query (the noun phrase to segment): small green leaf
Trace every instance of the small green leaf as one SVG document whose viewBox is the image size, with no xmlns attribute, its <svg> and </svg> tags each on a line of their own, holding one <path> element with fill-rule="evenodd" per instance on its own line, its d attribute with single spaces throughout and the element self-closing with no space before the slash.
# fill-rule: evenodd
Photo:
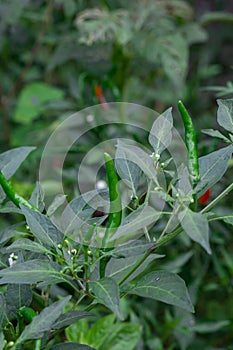
<svg viewBox="0 0 233 350">
<path fill-rule="evenodd" d="M 118 318 L 122 320 L 123 318 L 119 310 L 120 296 L 119 288 L 115 280 L 111 278 L 106 277 L 97 281 L 91 282 L 91 284 L 92 290 L 95 295 L 97 303 L 98 302 L 104 305 L 112 311 L 118 316 Z"/>
<path fill-rule="evenodd" d="M 45 332 L 50 331 L 53 325 L 60 315 L 61 315 L 62 311 L 68 302 L 71 298 L 71 296 L 68 296 L 63 298 L 63 299 L 53 303 L 51 306 L 44 308 L 42 312 L 37 316 L 35 316 L 30 324 L 26 326 L 14 345 L 18 345 L 21 344 L 27 340 L 32 339 L 38 339 L 42 337 Z"/>
<path fill-rule="evenodd" d="M 178 214 L 178 217 L 182 227 L 191 239 L 198 243 L 206 250 L 208 254 L 211 254 L 211 251 L 209 243 L 209 228 L 208 221 L 206 217 L 200 213 L 193 212 L 191 209 L 187 208 L 186 210 Z"/>
<path fill-rule="evenodd" d="M 217 113 L 217 118 L 218 124 L 228 131 L 233 134 L 233 99 L 223 99 L 225 100 L 218 99 L 217 102 L 219 107 Z"/>
<path fill-rule="evenodd" d="M 222 321 L 214 322 L 206 322 L 197 324 L 189 328 L 189 331 L 192 331 L 197 333 L 204 334 L 209 333 L 216 332 L 230 325 L 232 323 L 228 320 L 220 320 Z"/>
<path fill-rule="evenodd" d="M 42 281 L 47 283 L 52 284 L 66 281 L 62 274 L 57 270 L 55 269 L 56 265 L 55 264 L 45 260 L 34 259 L 21 263 L 14 264 L 13 266 L 0 270 L 0 277 L 2 277 L 0 280 L 0 285 L 9 283 L 14 284 L 34 284 Z"/>
<path fill-rule="evenodd" d="M 150 298 L 164 302 L 168 304 L 174 305 L 182 308 L 193 313 L 194 311 L 185 283 L 178 275 L 171 273 L 167 271 L 156 271 L 147 274 L 140 279 L 128 292 L 130 294 L 135 294 L 144 297 Z"/>
</svg>

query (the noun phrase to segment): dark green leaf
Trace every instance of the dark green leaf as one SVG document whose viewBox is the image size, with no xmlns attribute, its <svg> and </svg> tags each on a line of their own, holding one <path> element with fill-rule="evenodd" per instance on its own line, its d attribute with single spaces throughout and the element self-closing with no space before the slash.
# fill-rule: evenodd
<svg viewBox="0 0 233 350">
<path fill-rule="evenodd" d="M 56 247 L 58 243 L 62 242 L 63 235 L 51 221 L 49 218 L 44 215 L 40 213 L 30 209 L 23 206 L 21 206 L 21 209 L 26 219 L 28 225 L 31 231 L 35 236 L 41 244 L 48 248 Z"/>
<path fill-rule="evenodd" d="M 212 129 L 206 129 L 202 130 L 203 133 L 208 135 L 214 137 L 221 139 L 227 143 L 230 143 L 230 140 L 221 133 L 220 131 Z"/>
<path fill-rule="evenodd" d="M 42 337 L 44 333 L 51 330 L 53 326 L 53 325 L 60 315 L 61 315 L 62 311 L 72 296 L 68 296 L 63 298 L 63 299 L 53 303 L 52 305 L 45 308 L 42 311 L 39 315 L 34 317 L 31 323 L 25 327 L 23 331 L 17 340 L 15 344 L 16 345 L 17 345 L 21 344 L 27 340 L 32 339 L 38 339 Z"/>
<path fill-rule="evenodd" d="M 45 204 L 44 203 L 44 192 L 42 187 L 39 182 L 37 182 L 35 187 L 33 191 L 30 199 L 30 203 L 32 203 L 35 207 L 39 209 L 40 212 L 43 212 Z"/>
<path fill-rule="evenodd" d="M 91 316 L 93 316 L 88 312 L 76 310 L 72 310 L 70 311 L 65 313 L 61 315 L 53 325 L 53 329 L 58 329 L 63 328 L 74 323 L 80 319 Z"/>
<path fill-rule="evenodd" d="M 66 281 L 61 273 L 56 269 L 54 263 L 44 260 L 35 259 L 21 263 L 14 264 L 14 265 L 8 268 L 0 270 L 0 277 L 2 277 L 0 280 L 0 284 L 12 283 L 13 284 L 34 284 L 42 281 L 49 284 L 53 284 Z"/>
<path fill-rule="evenodd" d="M 154 243 L 150 243 L 143 241 L 139 241 L 132 241 L 126 244 L 120 246 L 110 251 L 110 254 L 114 257 L 128 257 L 136 255 L 139 255 L 143 253 L 147 250 L 151 248 L 156 244 Z"/>
<path fill-rule="evenodd" d="M 193 212 L 193 211 L 188 208 L 177 215 L 179 216 L 178 217 L 182 227 L 191 239 L 198 243 L 206 250 L 208 254 L 211 254 L 211 251 L 209 243 L 209 228 L 208 221 L 206 217 L 200 213 Z"/>
<path fill-rule="evenodd" d="M 7 288 L 6 299 L 7 311 L 7 315 L 9 319 L 11 319 L 15 317 L 20 307 L 25 306 L 29 306 L 32 300 L 32 295 L 31 288 L 29 285 L 19 284 L 9 284 Z"/>
<path fill-rule="evenodd" d="M 88 344 L 98 349 L 101 349 L 103 344 L 105 340 L 112 332 L 114 328 L 115 314 L 111 314 L 106 316 L 102 317 L 96 322 L 94 324 L 88 331 L 86 340 Z"/>
<path fill-rule="evenodd" d="M 178 275 L 171 273 L 167 271 L 157 271 L 149 273 L 141 278 L 139 280 L 127 293 L 139 295 L 143 297 L 150 298 L 164 302 L 168 304 L 174 305 L 182 308 L 193 313 L 194 311 L 185 283 Z"/>
<path fill-rule="evenodd" d="M 7 251 L 11 251 L 26 250 L 39 253 L 46 254 L 51 254 L 50 251 L 40 244 L 36 242 L 30 240 L 26 238 L 22 238 L 13 242 L 11 245 L 6 248 Z"/>
<path fill-rule="evenodd" d="M 117 315 L 119 319 L 123 318 L 121 314 L 119 309 L 120 297 L 119 287 L 114 279 L 107 277 L 106 277 L 97 281 L 91 282 L 91 284 L 92 290 L 95 295 L 96 299 L 96 301 L 104 305 L 112 311 Z"/>
<path fill-rule="evenodd" d="M 52 350 L 97 350 L 87 345 L 74 343 L 75 342 L 66 342 L 68 343 L 63 343 L 55 345 L 50 349 Z"/>
<path fill-rule="evenodd" d="M 134 211 L 123 219 L 121 226 L 117 229 L 115 233 L 111 238 L 112 241 L 121 237 L 129 237 L 131 233 L 132 234 L 135 234 L 134 235 L 144 228 L 156 222 L 160 216 L 162 214 L 161 213 L 157 211 L 150 206 L 143 205 L 138 208 L 138 209 Z"/>
</svg>

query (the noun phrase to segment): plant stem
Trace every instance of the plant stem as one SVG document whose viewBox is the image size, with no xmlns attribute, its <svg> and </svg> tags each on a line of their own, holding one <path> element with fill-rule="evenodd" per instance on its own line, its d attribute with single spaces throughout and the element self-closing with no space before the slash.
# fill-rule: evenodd
<svg viewBox="0 0 233 350">
<path fill-rule="evenodd" d="M 218 196 L 210 203 L 204 208 L 201 211 L 202 215 L 203 214 L 207 212 L 208 212 L 219 203 L 222 199 L 223 198 L 230 193 L 233 189 L 233 183 L 231 184 Z"/>
</svg>

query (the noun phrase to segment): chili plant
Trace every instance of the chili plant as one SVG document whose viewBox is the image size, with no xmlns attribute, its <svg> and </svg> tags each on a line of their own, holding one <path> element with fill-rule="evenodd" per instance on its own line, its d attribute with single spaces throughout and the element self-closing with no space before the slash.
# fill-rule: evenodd
<svg viewBox="0 0 233 350">
<path fill-rule="evenodd" d="M 233 225 L 233 215 L 218 215 L 216 208 L 220 201 L 233 190 L 232 183 L 205 206 L 201 205 L 199 199 L 222 178 L 227 169 L 233 150 L 233 100 L 219 100 L 217 119 L 220 126 L 225 129 L 224 134 L 211 129 L 205 132 L 226 142 L 227 146 L 198 158 L 195 134 L 192 120 L 183 104 L 179 101 L 179 107 L 185 128 L 185 141 L 187 149 L 187 165 L 175 170 L 172 166 L 173 159 L 168 157 L 167 149 L 173 137 L 172 131 L 173 123 L 171 108 L 156 119 L 149 134 L 150 154 L 143 149 L 121 141 L 117 143 L 116 155 L 104 154 L 107 181 L 109 189 L 103 189 L 98 192 L 82 194 L 70 201 L 69 205 L 63 208 L 64 197 L 56 197 L 47 210 L 45 209 L 43 191 L 38 182 L 28 202 L 15 192 L 9 181 L 23 161 L 34 148 L 23 147 L 5 152 L 0 156 L 1 214 L 14 213 L 13 219 L 17 214 L 17 223 L 4 228 L 0 233 L 1 256 L 0 261 L 0 326 L 0 349 L 54 349 L 136 349 L 141 338 L 142 328 L 140 321 L 130 318 L 130 312 L 124 309 L 124 301 L 131 297 L 148 298 L 180 308 L 192 314 L 195 309 L 184 281 L 179 275 L 164 268 L 160 270 L 158 261 L 163 258 L 167 248 L 166 244 L 184 232 L 191 240 L 198 243 L 207 253 L 211 254 L 209 222 L 224 220 L 228 225 Z M 100 207 L 108 197 L 110 201 L 109 213 L 98 217 L 91 203 L 98 199 Z M 121 194 L 120 180 L 125 182 L 129 188 L 131 195 L 128 202 L 124 207 Z M 54 220 L 53 215 L 57 209 L 61 210 L 59 225 Z M 187 331 L 195 332 L 195 324 L 185 326 Z M 186 314 L 178 320 L 181 323 Z"/>
</svg>

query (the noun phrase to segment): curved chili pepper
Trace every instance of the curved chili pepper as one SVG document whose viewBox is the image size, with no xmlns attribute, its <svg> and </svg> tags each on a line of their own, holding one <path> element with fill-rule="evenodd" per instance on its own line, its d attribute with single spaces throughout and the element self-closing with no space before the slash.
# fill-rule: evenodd
<svg viewBox="0 0 233 350">
<path fill-rule="evenodd" d="M 15 192 L 15 191 L 4 176 L 0 170 L 0 184 L 2 187 L 5 193 L 8 197 L 16 206 L 20 208 L 20 204 L 24 205 L 26 207 L 36 211 L 40 211 L 38 209 L 21 196 Z"/>
<path fill-rule="evenodd" d="M 189 175 L 191 179 L 193 187 L 194 189 L 200 179 L 199 168 L 197 149 L 196 135 L 192 120 L 188 112 L 182 102 L 183 101 L 179 101 L 178 103 L 178 107 L 183 120 L 184 125 L 185 129 L 185 143 L 187 148 L 188 154 L 188 167 Z"/>
</svg>

